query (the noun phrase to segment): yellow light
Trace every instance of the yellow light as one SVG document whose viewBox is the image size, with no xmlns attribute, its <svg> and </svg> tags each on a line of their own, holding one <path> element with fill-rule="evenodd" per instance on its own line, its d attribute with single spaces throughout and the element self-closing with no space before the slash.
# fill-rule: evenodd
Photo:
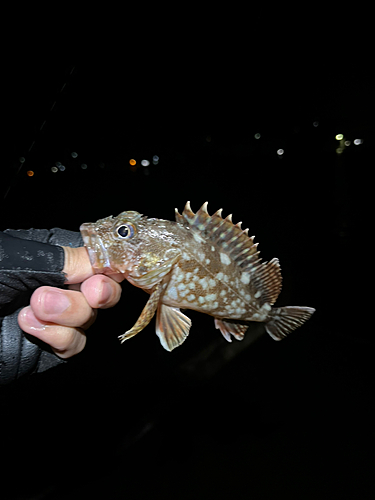
<svg viewBox="0 0 375 500">
<path fill-rule="evenodd" d="M 335 136 L 336 140 L 342 140 L 344 138 L 343 134 L 338 134 Z"/>
<path fill-rule="evenodd" d="M 34 172 L 32 170 L 28 170 L 30 171 L 27 171 L 27 175 L 30 177 L 34 176 Z"/>
<path fill-rule="evenodd" d="M 136 160 L 132 159 L 130 160 L 129 161 L 130 165 L 132 165 L 132 166 L 136 165 Z"/>
</svg>

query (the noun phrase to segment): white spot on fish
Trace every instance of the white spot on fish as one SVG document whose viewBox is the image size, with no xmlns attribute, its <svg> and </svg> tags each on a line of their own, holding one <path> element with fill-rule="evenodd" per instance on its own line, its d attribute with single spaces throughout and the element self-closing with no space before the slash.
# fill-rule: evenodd
<svg viewBox="0 0 375 500">
<path fill-rule="evenodd" d="M 183 252 L 183 253 L 182 255 L 184 260 L 189 261 L 190 259 L 190 257 L 188 253 L 187 252 Z"/>
<path fill-rule="evenodd" d="M 211 246 L 211 251 L 215 252 L 213 251 L 215 251 L 215 247 L 213 246 Z"/>
<path fill-rule="evenodd" d="M 197 255 L 199 260 L 202 262 L 203 262 L 205 258 L 205 254 L 203 252 L 199 252 Z"/>
<path fill-rule="evenodd" d="M 196 273 L 198 273 L 199 269 L 199 267 L 198 267 L 196 268 L 195 268 L 193 272 Z"/>
<path fill-rule="evenodd" d="M 226 290 L 221 290 L 220 295 L 222 297 L 224 297 L 226 294 L 227 293 Z"/>
<path fill-rule="evenodd" d="M 224 275 L 222 274 L 224 273 L 220 272 L 216 275 L 216 279 L 221 280 L 222 280 Z"/>
<path fill-rule="evenodd" d="M 245 297 L 246 300 L 249 301 L 251 300 L 251 298 L 250 294 L 246 294 Z"/>
<path fill-rule="evenodd" d="M 167 292 L 167 295 L 172 299 L 177 300 L 178 298 L 177 291 L 175 287 L 170 287 Z"/>
<path fill-rule="evenodd" d="M 187 273 L 186 274 L 186 279 L 189 280 L 191 278 L 192 274 L 193 273 L 189 272 Z"/>
<path fill-rule="evenodd" d="M 199 296 L 198 299 L 199 303 L 202 304 L 205 302 L 205 298 L 201 296 Z"/>
<path fill-rule="evenodd" d="M 220 258 L 221 262 L 225 265 L 229 265 L 231 262 L 230 258 L 224 253 L 221 252 L 220 254 Z"/>
<path fill-rule="evenodd" d="M 209 284 L 212 288 L 213 287 L 216 285 L 216 281 L 212 279 L 209 279 Z"/>
<path fill-rule="evenodd" d="M 210 259 L 206 259 L 205 262 L 207 265 L 210 263 Z"/>
<path fill-rule="evenodd" d="M 191 301 L 195 300 L 195 295 L 193 294 L 189 294 L 191 295 L 187 296 L 187 298 L 190 302 Z"/>
<path fill-rule="evenodd" d="M 203 290 L 206 290 L 208 286 L 208 284 L 206 278 L 203 278 L 199 280 L 199 284 L 200 284 Z"/>
<path fill-rule="evenodd" d="M 209 294 L 206 296 L 206 300 L 209 301 L 213 301 L 217 298 L 217 294 Z"/>
<path fill-rule="evenodd" d="M 191 282 L 188 284 L 188 288 L 191 289 L 195 289 L 195 283 L 193 282 Z"/>
<path fill-rule="evenodd" d="M 261 296 L 261 292 L 259 291 L 257 291 L 254 295 L 255 298 L 259 298 Z"/>
<path fill-rule="evenodd" d="M 216 309 L 218 306 L 219 305 L 217 301 L 216 301 L 212 304 L 211 308 L 214 309 Z"/>
<path fill-rule="evenodd" d="M 262 309 L 266 311 L 270 311 L 271 310 L 271 306 L 267 303 L 265 303 L 262 307 Z"/>
<path fill-rule="evenodd" d="M 197 243 L 201 243 L 204 242 L 204 239 L 198 234 L 194 232 L 193 231 L 193 236 L 195 240 Z"/>
<path fill-rule="evenodd" d="M 185 284 L 183 283 L 181 283 L 177 286 L 178 290 L 185 290 Z"/>
<path fill-rule="evenodd" d="M 241 282 L 245 284 L 246 285 L 250 283 L 250 274 L 248 273 L 242 273 L 241 278 Z"/>
</svg>

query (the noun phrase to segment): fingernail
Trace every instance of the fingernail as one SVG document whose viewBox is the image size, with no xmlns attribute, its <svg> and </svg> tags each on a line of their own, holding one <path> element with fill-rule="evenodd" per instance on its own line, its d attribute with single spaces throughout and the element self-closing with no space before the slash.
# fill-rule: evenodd
<svg viewBox="0 0 375 500">
<path fill-rule="evenodd" d="M 59 314 L 63 312 L 70 306 L 70 302 L 67 296 L 63 292 L 53 291 L 45 292 L 41 298 L 43 311 L 47 314 Z"/>
<path fill-rule="evenodd" d="M 22 313 L 24 321 L 28 324 L 30 328 L 38 330 L 44 330 L 46 325 L 40 322 L 35 316 L 31 308 L 30 307 L 26 307 Z"/>
<path fill-rule="evenodd" d="M 99 304 L 102 305 L 106 304 L 108 302 L 112 295 L 112 289 L 111 285 L 105 282 L 102 285 L 102 289 L 101 291 Z"/>
</svg>

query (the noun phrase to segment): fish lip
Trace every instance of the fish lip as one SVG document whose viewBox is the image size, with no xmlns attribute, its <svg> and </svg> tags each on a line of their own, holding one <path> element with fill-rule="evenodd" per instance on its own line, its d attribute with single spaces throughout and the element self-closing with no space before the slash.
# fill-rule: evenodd
<svg viewBox="0 0 375 500">
<path fill-rule="evenodd" d="M 95 230 L 91 224 L 85 223 L 80 226 L 80 231 L 86 248 L 88 252 L 90 263 L 92 267 L 96 273 L 105 273 L 105 271 L 109 271 L 114 272 L 110 264 L 110 261 L 107 249 L 104 245 L 102 240 Z"/>
</svg>

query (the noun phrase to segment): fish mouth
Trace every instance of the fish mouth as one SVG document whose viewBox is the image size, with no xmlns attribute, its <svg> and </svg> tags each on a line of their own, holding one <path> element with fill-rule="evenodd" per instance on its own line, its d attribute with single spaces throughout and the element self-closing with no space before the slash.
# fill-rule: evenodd
<svg viewBox="0 0 375 500">
<path fill-rule="evenodd" d="M 94 228 L 90 223 L 85 223 L 80 226 L 80 230 L 84 243 L 84 244 L 87 249 L 90 261 L 92 267 L 96 273 L 104 273 L 107 271 L 115 272 L 110 265 L 110 261 L 107 248 L 105 246 L 101 238 L 97 233 Z"/>
</svg>

